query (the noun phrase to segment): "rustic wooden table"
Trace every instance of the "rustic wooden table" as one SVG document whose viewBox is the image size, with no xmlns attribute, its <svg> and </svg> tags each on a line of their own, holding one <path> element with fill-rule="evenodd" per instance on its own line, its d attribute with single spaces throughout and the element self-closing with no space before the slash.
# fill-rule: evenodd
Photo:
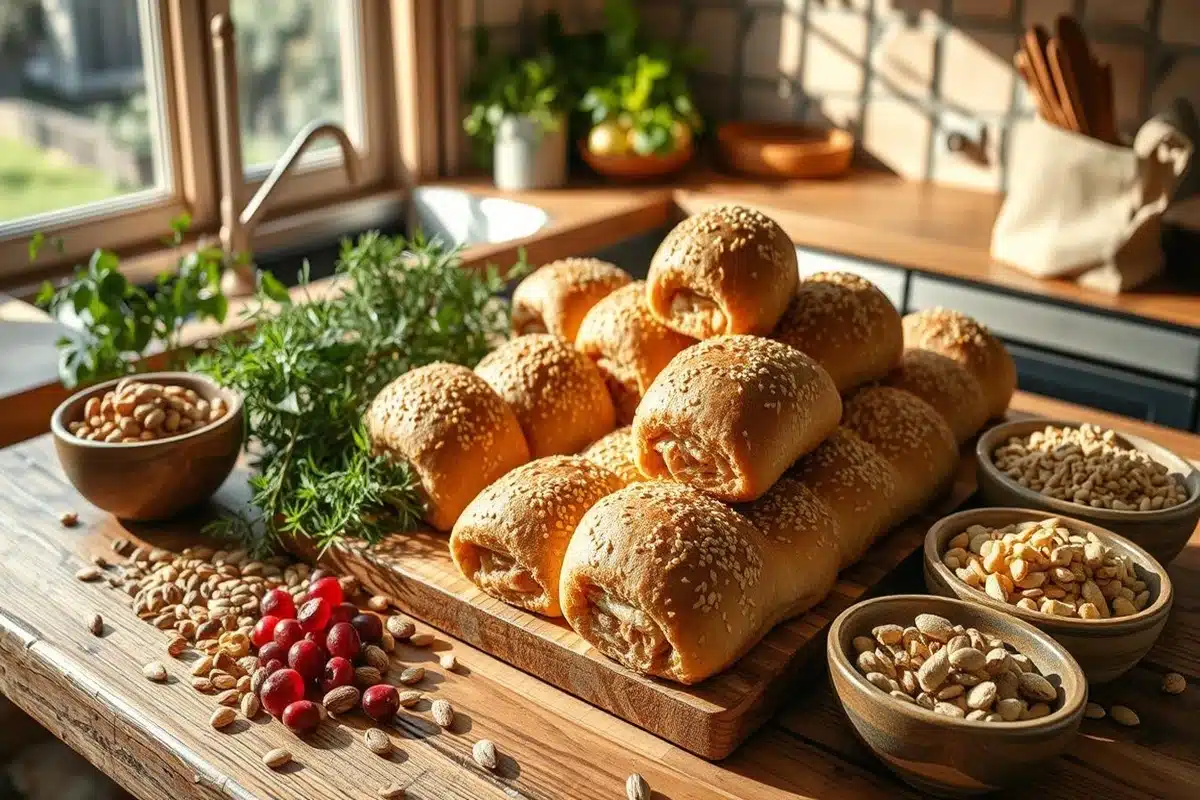
<svg viewBox="0 0 1200 800">
<path fill-rule="evenodd" d="M 80 499 L 61 474 L 48 436 L 0 451 L 0 691 L 130 791 L 141 798 L 363 798 L 391 781 L 408 787 L 408 797 L 473 800 L 489 798 L 620 798 L 629 772 L 645 775 L 659 799 L 915 797 L 856 741 L 831 692 L 822 663 L 815 663 L 777 716 L 723 763 L 708 763 L 441 634 L 442 647 L 452 647 L 465 669 L 429 690 L 452 701 L 460 715 L 450 732 L 440 732 L 423 713 L 405 718 L 394 731 L 401 749 L 386 761 L 363 748 L 356 725 L 323 725 L 319 736 L 302 744 L 276 722 L 242 720 L 223 733 L 206 725 L 215 701 L 189 688 L 185 663 L 165 659 L 163 633 L 136 619 L 117 592 L 72 577 L 91 555 L 109 553 L 109 541 L 118 536 L 178 549 L 195 540 L 195 521 L 153 526 L 123 525 Z M 1200 531 L 1170 567 L 1178 595 L 1169 624 L 1153 651 L 1128 677 L 1093 694 L 1103 704 L 1123 703 L 1138 711 L 1142 725 L 1123 729 L 1110 720 L 1088 721 L 1069 753 L 1030 778 L 1022 796 L 1107 798 L 1195 796 L 1200 780 L 1200 684 L 1175 698 L 1159 692 L 1161 674 L 1172 669 L 1200 681 Z M 1094 420 L 1147 436 L 1191 459 L 1200 459 L 1200 437 L 1021 394 L 1013 407 L 1042 415 Z M 471 745 L 482 737 L 495 741 L 503 756 L 497 774 L 486 774 L 471 761 Z M 291 747 L 297 762 L 277 774 L 262 766 L 259 756 L 277 745 Z M 918 562 L 911 558 L 890 583 L 895 591 L 922 591 Z M 163 658 L 172 674 L 167 685 L 150 684 L 139 669 L 150 658 Z M 88 632 L 84 617 L 97 610 L 110 626 L 99 639 Z M 62 528 L 57 515 L 68 508 L 79 512 L 80 527 Z M 428 651 L 400 648 L 401 659 L 434 659 Z"/>
</svg>

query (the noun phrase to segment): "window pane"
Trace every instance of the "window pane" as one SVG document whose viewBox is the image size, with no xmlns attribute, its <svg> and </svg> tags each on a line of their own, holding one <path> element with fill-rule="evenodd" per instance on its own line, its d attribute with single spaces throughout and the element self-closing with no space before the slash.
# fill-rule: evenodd
<svg viewBox="0 0 1200 800">
<path fill-rule="evenodd" d="M 346 126 L 354 139 L 358 120 L 347 111 L 347 98 L 354 94 L 354 44 L 356 3 L 351 0 L 277 0 L 267 3 L 257 0 L 231 0 L 231 11 L 235 26 L 243 159 L 248 171 L 269 166 L 281 155 L 297 132 L 312 120 L 324 119 Z M 314 142 L 309 153 L 336 147 L 329 139 Z"/>
<path fill-rule="evenodd" d="M 167 188 L 166 143 L 161 122 L 161 59 L 158 38 L 160 27 L 154 11 L 146 0 L 78 0 L 69 3 L 46 0 L 0 0 L 0 230 L 17 224 L 55 222 L 54 218 L 31 220 L 32 215 L 62 211 L 93 202 L 118 198 L 151 188 Z"/>
</svg>

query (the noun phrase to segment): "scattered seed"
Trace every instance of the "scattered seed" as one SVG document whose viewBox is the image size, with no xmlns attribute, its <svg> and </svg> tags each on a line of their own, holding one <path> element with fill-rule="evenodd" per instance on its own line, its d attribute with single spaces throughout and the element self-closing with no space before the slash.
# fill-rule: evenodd
<svg viewBox="0 0 1200 800">
<path fill-rule="evenodd" d="M 370 610 L 377 612 L 383 612 L 387 611 L 391 604 L 391 599 L 384 595 L 374 595 L 368 599 L 367 605 Z"/>
<path fill-rule="evenodd" d="M 104 557 L 100 555 L 93 555 L 91 559 L 93 565 L 100 569 L 106 569 L 109 565 L 108 561 Z"/>
<path fill-rule="evenodd" d="M 217 689 L 224 690 L 231 690 L 236 691 L 237 679 L 227 673 L 223 673 L 210 678 Z"/>
<path fill-rule="evenodd" d="M 377 790 L 376 795 L 383 800 L 402 800 L 405 796 L 405 789 L 397 784 L 392 783 Z"/>
<path fill-rule="evenodd" d="M 215 729 L 222 729 L 230 725 L 237 718 L 237 712 L 232 707 L 222 706 L 214 711 L 210 718 L 210 725 Z"/>
<path fill-rule="evenodd" d="M 400 683 L 407 685 L 414 685 L 422 680 L 425 676 L 425 669 L 421 666 L 413 666 L 404 669 L 399 678 Z"/>
<path fill-rule="evenodd" d="M 395 638 L 391 633 L 386 630 L 381 633 L 380 646 L 386 653 L 390 653 L 394 652 L 395 646 Z"/>
<path fill-rule="evenodd" d="M 81 581 L 89 582 L 98 580 L 102 575 L 101 570 L 94 566 L 90 565 L 79 569 L 75 574 L 75 578 Z"/>
<path fill-rule="evenodd" d="M 1137 713 L 1128 707 L 1120 705 L 1115 705 L 1110 709 L 1110 713 L 1114 721 L 1124 726 L 1133 727 L 1140 725 L 1140 719 Z"/>
<path fill-rule="evenodd" d="M 1103 719 L 1106 715 L 1106 710 L 1100 705 L 1093 702 L 1088 702 L 1085 707 L 1084 716 L 1089 719 Z"/>
<path fill-rule="evenodd" d="M 497 768 L 498 758 L 495 745 L 491 740 L 485 739 L 481 739 L 475 743 L 472 750 L 474 759 L 478 765 L 488 770 L 494 770 Z"/>
<path fill-rule="evenodd" d="M 364 733 L 364 741 L 368 749 L 375 754 L 384 757 L 390 755 L 393 749 L 392 744 L 388 736 L 380 728 L 369 728 Z"/>
<path fill-rule="evenodd" d="M 211 680 L 206 677 L 193 677 L 191 682 L 194 689 L 203 693 L 209 693 L 215 690 Z"/>
<path fill-rule="evenodd" d="M 188 642 L 183 636 L 175 635 L 168 640 L 166 649 L 169 656 L 176 658 L 188 647 Z"/>
<path fill-rule="evenodd" d="M 413 690 L 407 690 L 399 693 L 398 697 L 400 706 L 404 708 L 409 708 L 415 705 L 424 697 L 421 692 Z"/>
<path fill-rule="evenodd" d="M 649 784 L 640 774 L 634 773 L 628 776 L 626 783 L 626 790 L 627 800 L 650 800 L 651 795 Z"/>
<path fill-rule="evenodd" d="M 385 624 L 388 632 L 393 636 L 396 641 L 400 641 L 407 640 L 415 631 L 415 624 L 399 615 L 393 615 L 388 618 Z"/>
<path fill-rule="evenodd" d="M 104 623 L 102 616 L 98 613 L 92 613 L 87 620 L 87 626 L 90 632 L 95 636 L 99 636 L 103 633 Z"/>
<path fill-rule="evenodd" d="M 233 707 L 239 706 L 241 694 L 236 688 L 232 688 L 220 692 L 217 696 L 217 701 L 219 705 Z"/>
<path fill-rule="evenodd" d="M 64 511 L 59 514 L 59 520 L 61 525 L 68 528 L 73 528 L 79 524 L 79 518 L 77 513 L 73 511 Z"/>
<path fill-rule="evenodd" d="M 381 648 L 374 645 L 367 645 L 362 652 L 363 661 L 369 666 L 376 668 L 383 674 L 388 670 L 390 662 L 386 652 Z"/>
<path fill-rule="evenodd" d="M 454 671 L 458 664 L 456 657 L 453 653 L 444 653 L 439 658 L 439 663 L 442 668 L 448 671 Z"/>
<path fill-rule="evenodd" d="M 419 632 L 411 635 L 408 639 L 409 643 L 417 647 L 425 647 L 433 643 L 434 639 L 433 633 Z"/>
<path fill-rule="evenodd" d="M 205 655 L 191 667 L 191 674 L 194 676 L 206 676 L 213 671 L 213 657 Z"/>
<path fill-rule="evenodd" d="M 272 769 L 278 769 L 289 763 L 292 759 L 292 755 L 287 749 L 281 748 L 277 748 L 267 752 L 262 757 L 263 764 Z"/>
<path fill-rule="evenodd" d="M 1174 695 L 1181 694 L 1187 687 L 1187 682 L 1184 676 L 1178 673 L 1171 672 L 1164 675 L 1162 683 L 1162 691 Z"/>
<path fill-rule="evenodd" d="M 151 681 L 160 682 L 166 682 L 168 675 L 167 670 L 161 662 L 155 661 L 151 661 L 143 666 L 142 671 L 144 676 Z"/>
<path fill-rule="evenodd" d="M 436 724 L 443 728 L 448 728 L 452 725 L 454 718 L 454 712 L 452 706 L 447 700 L 441 699 L 437 699 L 432 702 L 431 707 L 431 715 Z"/>
<path fill-rule="evenodd" d="M 368 666 L 357 667 L 354 671 L 354 677 L 355 684 L 366 687 L 377 685 L 382 682 L 382 675 L 376 668 Z"/>
<path fill-rule="evenodd" d="M 252 719 L 257 716 L 262 707 L 259 698 L 255 694 L 247 692 L 241 698 L 240 706 L 242 714 L 248 719 Z"/>
<path fill-rule="evenodd" d="M 360 691 L 353 686 L 341 686 L 333 689 L 324 695 L 322 702 L 323 707 L 330 713 L 335 714 L 345 713 L 352 710 L 358 706 L 360 698 Z"/>
</svg>

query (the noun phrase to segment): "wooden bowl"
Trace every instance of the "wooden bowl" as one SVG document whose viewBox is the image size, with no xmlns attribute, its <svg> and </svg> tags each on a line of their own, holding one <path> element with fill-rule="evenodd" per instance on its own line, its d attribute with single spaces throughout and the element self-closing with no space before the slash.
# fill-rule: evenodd
<svg viewBox="0 0 1200 800">
<path fill-rule="evenodd" d="M 1028 419 L 998 424 L 985 432 L 976 444 L 977 480 L 982 504 L 990 506 L 1007 506 L 1038 509 L 1083 520 L 1121 535 L 1144 548 L 1163 565 L 1169 564 L 1185 547 L 1200 520 L 1200 473 L 1188 461 L 1147 439 L 1117 431 L 1118 438 L 1124 445 L 1142 451 L 1172 472 L 1183 475 L 1188 494 L 1188 500 L 1173 507 L 1155 511 L 1120 511 L 1087 506 L 1046 496 L 1018 484 L 998 469 L 992 461 L 992 452 L 1012 437 L 1023 437 L 1048 425 L 1077 427 L 1081 423 L 1058 420 Z"/>
<path fill-rule="evenodd" d="M 849 131 L 833 128 L 822 128 L 786 123 L 735 122 L 725 124 L 718 130 L 717 137 L 723 161 L 732 170 L 758 177 L 773 179 L 829 178 L 840 176 L 848 170 L 854 153 L 855 138 Z"/>
<path fill-rule="evenodd" d="M 962 599 L 1024 620 L 1052 636 L 1075 657 L 1090 682 L 1097 684 L 1111 681 L 1129 670 L 1150 650 L 1166 623 L 1173 601 L 1172 583 L 1165 569 L 1144 549 L 1108 530 L 1082 520 L 1030 509 L 982 508 L 963 511 L 942 518 L 929 529 L 924 544 L 924 572 L 927 589 L 934 594 Z M 1151 600 L 1142 611 L 1129 616 L 1095 620 L 1049 616 L 1001 602 L 961 581 L 941 560 L 950 539 L 975 524 L 996 528 L 1018 522 L 1042 520 L 1056 516 L 1069 531 L 1081 533 L 1091 530 L 1106 544 L 1133 562 L 1135 571 L 1151 593 Z"/>
<path fill-rule="evenodd" d="M 898 776 L 923 792 L 949 796 L 969 796 L 989 792 L 1037 775 L 1036 764 L 1064 752 L 1079 728 L 1087 698 L 1087 683 L 1075 660 L 1053 638 L 1022 621 L 987 607 L 946 598 L 915 595 L 878 597 L 852 606 L 837 616 L 829 631 L 826 650 L 832 681 L 840 703 L 859 737 Z M 1061 706 L 1043 718 L 1007 723 L 990 723 L 942 716 L 891 697 L 868 682 L 853 664 L 853 637 L 868 634 L 877 625 L 891 623 L 910 625 L 919 613 L 933 613 L 1002 640 L 1030 658 L 1041 673 L 1061 688 Z"/>
<path fill-rule="evenodd" d="M 680 170 L 691 160 L 694 150 L 690 142 L 684 147 L 662 155 L 600 155 L 592 153 L 587 146 L 586 141 L 579 141 L 578 146 L 580 154 L 589 167 L 599 174 L 614 179 L 628 181 L 641 181 L 664 177 Z"/>
<path fill-rule="evenodd" d="M 223 418 L 208 426 L 163 439 L 133 443 L 109 443 L 80 439 L 68 431 L 68 424 L 81 418 L 86 401 L 115 387 L 119 380 L 113 380 L 78 391 L 57 407 L 51 417 L 51 428 L 60 465 L 76 489 L 92 504 L 121 518 L 132 520 L 162 520 L 208 500 L 230 474 L 241 450 L 244 433 L 243 405 L 241 395 L 224 388 L 205 376 L 184 372 L 162 372 L 137 375 L 139 380 L 167 385 L 179 385 L 193 389 L 208 402 L 222 396 L 229 410 Z"/>
</svg>

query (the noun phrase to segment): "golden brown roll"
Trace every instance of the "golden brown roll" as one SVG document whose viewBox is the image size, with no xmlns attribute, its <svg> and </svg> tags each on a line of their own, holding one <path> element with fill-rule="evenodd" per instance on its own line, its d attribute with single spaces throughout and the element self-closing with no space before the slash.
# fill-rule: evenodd
<svg viewBox="0 0 1200 800">
<path fill-rule="evenodd" d="M 550 456 L 519 466 L 482 491 L 461 514 L 450 537 L 450 552 L 461 573 L 484 591 L 511 604 L 548 616 L 561 616 L 559 601 L 559 579 L 563 557 L 575 528 L 586 511 L 601 498 L 623 487 L 619 477 L 581 456 Z"/>
<path fill-rule="evenodd" d="M 560 599 L 564 616 L 577 633 L 603 653 L 638 672 L 692 684 L 727 667 L 747 651 L 781 617 L 779 594 L 784 588 L 788 566 L 774 556 L 776 550 L 749 520 L 725 505 L 679 483 L 655 481 L 630 485 L 598 501 L 583 517 L 572 538 L 562 565 Z"/>
<path fill-rule="evenodd" d="M 815 448 L 838 424 L 842 403 L 830 375 L 800 351 L 774 340 L 752 336 L 730 336 L 706 340 L 680 353 L 657 377 L 638 408 L 633 427 L 639 469 L 649 477 L 669 477 L 726 501 L 749 501 L 761 496 L 796 459 Z"/>
<path fill-rule="evenodd" d="M 909 392 L 885 386 L 872 386 L 859 390 L 846 400 L 842 424 L 874 449 L 895 468 L 898 478 L 896 497 L 897 521 L 913 514 L 943 489 L 954 475 L 959 459 L 957 443 L 949 426 L 932 406 Z"/>
<path fill-rule="evenodd" d="M 906 349 L 901 364 L 884 379 L 884 384 L 910 392 L 930 404 L 946 421 L 960 444 L 968 440 L 978 432 L 992 415 L 982 387 L 971 371 L 957 361 L 930 350 Z"/>
<path fill-rule="evenodd" d="M 488 384 L 466 367 L 445 363 L 436 363 L 412 370 L 391 382 L 374 398 L 366 414 L 367 430 L 375 452 L 406 461 L 417 474 L 425 503 L 425 520 L 438 530 L 450 530 L 464 508 L 482 490 L 511 469 L 529 460 L 529 449 L 514 412 Z"/>
<path fill-rule="evenodd" d="M 514 335 L 534 333 L 552 333 L 573 342 L 580 325 L 588 311 L 598 302 L 617 288 L 628 284 L 632 280 L 628 273 L 611 263 L 592 258 L 568 258 L 543 265 L 525 278 L 514 291 L 512 303 L 512 323 Z"/>
<path fill-rule="evenodd" d="M 666 327 L 697 339 L 734 334 L 767 335 L 778 322 L 795 291 L 799 278 L 794 244 L 778 224 L 758 211 L 738 206 L 718 206 L 688 218 L 671 230 L 653 257 L 648 274 L 647 297 L 650 310 Z"/>
<path fill-rule="evenodd" d="M 589 444 L 612 430 L 615 425 L 615 411 L 601 374 L 591 362 L 562 338 L 549 334 L 530 334 L 512 339 L 484 357 L 475 370 L 512 408 L 528 443 L 532 458 L 579 452 Z"/>
<path fill-rule="evenodd" d="M 617 289 L 594 305 L 584 318 L 575 340 L 575 346 L 593 360 L 604 376 L 615 404 L 619 425 L 631 422 L 639 402 L 657 375 L 675 355 L 697 341 L 665 327 L 650 314 L 645 301 L 645 283 L 639 281 Z"/>
<path fill-rule="evenodd" d="M 964 314 L 943 308 L 935 308 L 905 316 L 903 320 L 905 347 L 933 351 L 953 360 L 967 368 L 982 387 L 989 418 L 1000 416 L 1007 409 L 1016 386 L 1016 370 L 1010 355 L 1001 341 L 989 332 L 987 328 Z"/>
<path fill-rule="evenodd" d="M 829 372 L 839 392 L 843 394 L 868 382 L 880 379 L 899 364 L 903 347 L 903 333 L 900 316 L 887 297 L 872 283 L 856 275 L 843 272 L 823 272 L 801 280 L 795 295 L 783 316 L 770 335 L 774 339 L 793 346 L 813 359 Z"/>
<path fill-rule="evenodd" d="M 626 484 L 649 480 L 638 468 L 634 459 L 634 449 L 631 426 L 626 426 L 617 429 L 593 443 L 581 455 L 596 464 L 614 473 Z"/>
</svg>

